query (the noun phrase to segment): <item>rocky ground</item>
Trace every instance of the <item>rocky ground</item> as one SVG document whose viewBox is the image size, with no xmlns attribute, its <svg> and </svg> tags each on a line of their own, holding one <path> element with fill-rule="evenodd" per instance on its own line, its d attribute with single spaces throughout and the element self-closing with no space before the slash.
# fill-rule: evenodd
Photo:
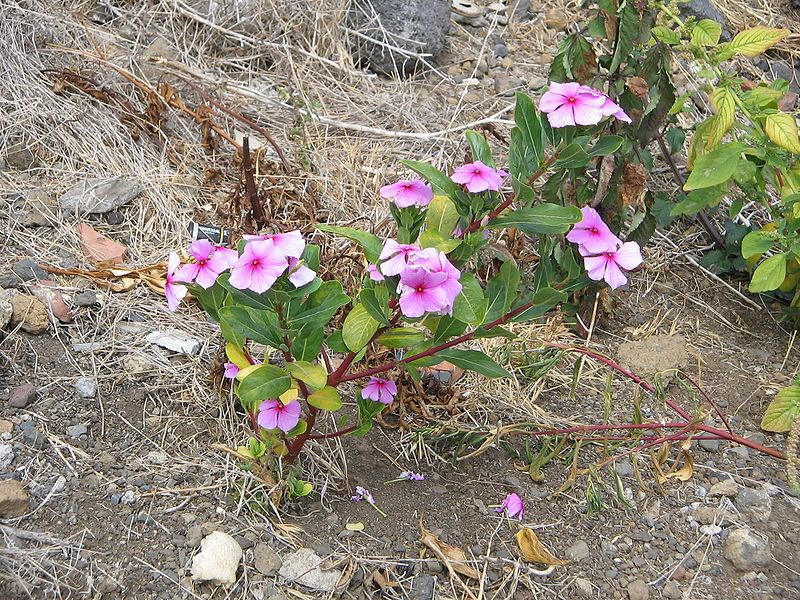
<svg viewBox="0 0 800 600">
<path fill-rule="evenodd" d="M 472 378 L 432 396 L 428 420 L 410 406 L 396 407 L 367 437 L 314 446 L 303 467 L 316 487 L 311 496 L 274 509 L 268 484 L 230 452 L 247 437 L 245 423 L 228 392 L 209 377 L 219 346 L 215 330 L 194 307 L 173 316 L 146 281 L 164 271 L 158 263 L 184 234 L 185 220 L 221 218 L 218 178 L 198 185 L 211 169 L 207 163 L 192 176 L 132 162 L 69 170 L 71 157 L 52 157 L 46 144 L 13 143 L 1 147 L 0 354 L 0 598 L 235 598 L 265 600 L 338 596 L 346 598 L 540 598 L 800 598 L 800 500 L 787 486 L 783 463 L 744 448 L 709 440 L 691 443 L 689 478 L 658 484 L 649 452 L 626 457 L 567 486 L 574 457 L 570 449 L 535 473 L 523 437 L 508 438 L 466 460 L 454 460 L 478 448 L 435 428 L 441 423 L 498 423 L 558 417 L 584 423 L 630 420 L 637 401 L 646 418 L 668 416 L 663 405 L 616 376 L 606 395 L 608 370 L 585 360 L 576 390 L 571 387 L 576 358 L 565 357 L 539 386 L 510 384 L 492 389 Z M 778 324 L 779 306 L 754 309 L 728 288 L 686 263 L 682 253 L 702 244 L 700 234 L 684 224 L 672 236 L 682 248 L 647 248 L 645 268 L 616 296 L 613 311 L 597 323 L 590 344 L 644 377 L 684 370 L 723 408 L 734 431 L 782 450 L 785 439 L 758 431 L 761 413 L 778 388 L 788 382 L 799 361 L 793 334 Z M 373 105 L 355 109 L 339 119 L 373 118 L 369 125 L 400 129 L 421 123 L 429 130 L 497 113 L 518 88 L 534 95 L 546 84 L 547 67 L 574 15 L 568 4 L 518 3 L 508 23 L 453 24 L 435 73 L 409 81 L 405 90 L 355 74 Z M 349 197 L 361 194 L 371 203 L 362 213 L 371 219 L 376 189 L 396 168 L 386 157 L 434 157 L 438 151 L 459 152 L 458 132 L 432 149 L 428 139 L 413 147 L 349 130 L 332 141 L 310 128 L 303 150 L 321 165 L 325 154 L 344 154 L 348 163 L 330 177 L 343 180 L 341 191 L 324 179 L 325 193 L 302 187 L 301 198 L 344 221 L 352 219 Z M 552 553 L 568 563 L 548 569 L 521 560 L 515 536 L 520 524 L 497 515 L 495 506 L 512 490 L 526 501 L 524 521 Z M 121 24 L 79 6 L 80 27 L 126 41 L 135 22 L 129 13 Z M 435 539 L 462 549 L 476 576 L 450 574 Z M 689 409 L 706 409 L 673 375 L 667 391 Z M 581 467 L 595 464 L 615 448 L 585 445 L 578 456 Z M 121 260 L 121 267 L 146 266 L 116 275 L 89 273 L 98 260 Z M 538 345 L 533 338 L 513 348 L 522 378 L 537 366 L 519 358 Z M 149 37 L 146 43 L 178 61 L 180 43 Z M 555 319 L 535 332 L 579 344 Z M 364 502 L 350 501 L 356 485 L 370 489 L 385 517 Z M 91 114 L 90 122 L 109 112 L 101 104 L 70 106 L 70 115 Z M 389 482 L 406 468 L 426 474 L 423 482 Z M 81 204 L 88 183 L 102 188 L 101 203 Z M 401 416 L 411 419 L 412 431 L 391 428 Z M 285 179 L 320 182 L 301 170 Z M 298 138 L 281 138 L 302 159 Z M 274 214 L 289 218 L 293 204 L 279 205 Z M 216 155 L 203 159 L 219 170 L 226 167 Z M 503 135 L 501 117 L 488 123 Z M 685 460 L 675 447 L 669 460 Z"/>
</svg>

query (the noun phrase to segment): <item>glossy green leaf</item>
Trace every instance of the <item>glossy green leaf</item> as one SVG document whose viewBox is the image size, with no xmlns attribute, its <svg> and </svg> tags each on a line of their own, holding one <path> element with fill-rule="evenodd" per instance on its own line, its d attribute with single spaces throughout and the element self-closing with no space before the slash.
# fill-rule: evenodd
<svg viewBox="0 0 800 600">
<path fill-rule="evenodd" d="M 416 345 L 424 341 L 425 337 L 423 331 L 408 327 L 399 327 L 390 329 L 379 336 L 376 341 L 385 347 L 394 349 L 399 348 L 408 348 Z"/>
<path fill-rule="evenodd" d="M 471 324 L 482 323 L 488 307 L 488 303 L 484 295 L 484 291 L 476 277 L 472 273 L 462 272 L 460 282 L 462 286 L 462 291 L 456 298 L 453 309 L 453 316 L 460 321 Z"/>
<path fill-rule="evenodd" d="M 221 321 L 236 332 L 240 336 L 276 348 L 280 348 L 284 345 L 283 334 L 278 322 L 277 316 L 273 310 L 258 310 L 245 306 L 225 306 L 219 310 Z"/>
<path fill-rule="evenodd" d="M 681 41 L 679 33 L 664 26 L 656 26 L 651 29 L 652 36 L 657 40 L 668 45 L 678 45 Z"/>
<path fill-rule="evenodd" d="M 359 295 L 359 300 L 373 318 L 381 324 L 385 325 L 389 323 L 387 314 L 389 310 L 388 307 L 388 291 L 385 285 L 381 284 L 371 289 L 364 289 Z"/>
<path fill-rule="evenodd" d="M 573 206 L 563 206 L 552 203 L 544 203 L 503 214 L 493 219 L 488 223 L 487 227 L 492 228 L 515 227 L 527 234 L 533 235 L 566 233 L 572 225 L 581 220 L 582 216 L 580 209 Z"/>
<path fill-rule="evenodd" d="M 459 214 L 454 203 L 449 197 L 442 195 L 435 195 L 428 205 L 426 219 L 426 230 L 437 232 L 448 238 L 451 237 L 453 231 L 459 219 Z"/>
<path fill-rule="evenodd" d="M 284 370 L 274 365 L 262 364 L 255 369 L 240 382 L 237 388 L 237 394 L 244 403 L 253 404 L 264 400 L 277 398 L 291 387 L 291 378 Z"/>
<path fill-rule="evenodd" d="M 743 258 L 747 259 L 759 255 L 763 254 L 771 249 L 774 243 L 774 238 L 767 233 L 762 231 L 751 231 L 742 239 L 741 248 Z"/>
<path fill-rule="evenodd" d="M 533 306 L 512 319 L 511 322 L 524 322 L 541 316 L 559 304 L 566 302 L 568 299 L 568 295 L 561 291 L 548 287 L 537 290 L 532 299 Z"/>
<path fill-rule="evenodd" d="M 430 183 L 436 193 L 440 193 L 452 197 L 454 197 L 459 190 L 458 186 L 446 175 L 428 163 L 417 161 L 407 160 L 403 160 L 402 163 L 415 172 Z"/>
<path fill-rule="evenodd" d="M 350 302 L 350 298 L 343 293 L 341 283 L 337 281 L 325 281 L 318 290 L 311 294 L 305 303 L 301 312 L 291 318 L 291 326 L 298 327 L 312 323 L 323 328 L 340 308 Z"/>
<path fill-rule="evenodd" d="M 216 283 L 209 288 L 203 288 L 199 285 L 193 286 L 192 294 L 199 302 L 204 311 L 215 321 L 220 322 L 219 310 L 223 307 L 228 296 L 227 290 L 221 285 Z"/>
<path fill-rule="evenodd" d="M 463 369 L 477 372 L 489 378 L 509 377 L 510 373 L 499 365 L 487 355 L 481 352 L 473 350 L 459 350 L 451 348 L 437 352 L 437 356 L 446 360 Z"/>
<path fill-rule="evenodd" d="M 590 163 L 592 159 L 586 151 L 582 144 L 573 144 L 569 145 L 560 152 L 558 159 L 554 162 L 552 166 L 557 169 L 562 168 L 584 168 Z"/>
<path fill-rule="evenodd" d="M 618 16 L 618 22 L 617 37 L 614 52 L 611 63 L 609 67 L 609 73 L 614 74 L 619 69 L 623 62 L 627 61 L 632 50 L 636 39 L 638 37 L 641 23 L 641 16 L 634 3 L 629 1 L 624 3 Z"/>
<path fill-rule="evenodd" d="M 622 145 L 625 139 L 620 136 L 612 135 L 600 137 L 599 139 L 588 153 L 590 157 L 606 156 L 615 153 Z"/>
<path fill-rule="evenodd" d="M 721 146 L 706 154 L 697 158 L 694 162 L 692 171 L 684 186 L 686 191 L 711 187 L 727 182 L 733 175 L 741 155 L 748 147 L 738 142 L 732 142 Z"/>
<path fill-rule="evenodd" d="M 718 44 L 722 31 L 721 25 L 715 21 L 708 19 L 702 19 L 696 23 L 692 29 L 691 36 L 691 44 L 698 46 L 714 46 Z"/>
<path fill-rule="evenodd" d="M 787 258 L 786 254 L 778 254 L 765 259 L 756 269 L 752 277 L 749 288 L 750 292 L 757 293 L 775 290 L 781 285 L 786 277 Z"/>
<path fill-rule="evenodd" d="M 383 244 L 377 236 L 362 230 L 349 227 L 345 227 L 323 224 L 316 224 L 318 230 L 330 233 L 344 237 L 359 244 L 363 250 L 365 256 L 370 263 L 377 263 Z"/>
<path fill-rule="evenodd" d="M 322 388 L 326 384 L 328 375 L 324 368 L 320 365 L 313 364 L 306 361 L 300 360 L 286 364 L 286 370 L 296 379 L 302 381 L 313 388 Z"/>
<path fill-rule="evenodd" d="M 420 246 L 423 248 L 434 248 L 446 254 L 461 246 L 462 240 L 453 238 L 445 235 L 437 231 L 431 230 L 425 230 L 420 236 L 418 241 Z"/>
<path fill-rule="evenodd" d="M 484 136 L 478 132 L 473 130 L 465 130 L 465 136 L 472 152 L 473 158 L 482 162 L 488 166 L 495 168 L 496 166 L 492 157 L 491 149 Z"/>
<path fill-rule="evenodd" d="M 302 360 L 311 362 L 319 356 L 324 335 L 324 329 L 311 324 L 303 327 L 295 334 L 294 338 L 291 342 L 291 354 L 297 360 Z"/>
<path fill-rule="evenodd" d="M 707 208 L 717 205 L 727 192 L 727 185 L 724 184 L 706 188 L 694 190 L 688 193 L 684 199 L 672 207 L 671 212 L 671 216 L 690 215 L 695 214 Z"/>
<path fill-rule="evenodd" d="M 334 411 L 339 410 L 342 406 L 342 401 L 339 393 L 334 387 L 326 386 L 311 394 L 307 400 L 308 404 L 321 410 Z"/>
<path fill-rule="evenodd" d="M 350 351 L 357 352 L 366 346 L 376 332 L 379 326 L 379 322 L 371 316 L 368 310 L 362 303 L 357 303 L 348 314 L 343 324 L 342 335 L 345 344 Z"/>
<path fill-rule="evenodd" d="M 518 267 L 510 260 L 503 263 L 498 274 L 488 281 L 486 292 L 486 298 L 488 302 L 488 306 L 486 314 L 484 318 L 484 323 L 489 323 L 494 321 L 504 315 L 508 310 L 513 302 L 517 297 L 517 290 L 520 280 L 520 275 Z"/>
</svg>

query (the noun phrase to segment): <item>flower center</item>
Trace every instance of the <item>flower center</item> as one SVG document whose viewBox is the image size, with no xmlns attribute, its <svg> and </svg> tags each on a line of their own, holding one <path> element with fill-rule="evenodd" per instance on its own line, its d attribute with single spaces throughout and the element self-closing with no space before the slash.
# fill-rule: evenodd
<svg viewBox="0 0 800 600">
<path fill-rule="evenodd" d="M 201 266 L 204 266 L 206 263 L 208 259 L 203 259 L 199 261 L 198 260 L 198 264 Z"/>
<path fill-rule="evenodd" d="M 591 233 L 594 234 L 598 234 L 599 232 L 597 228 L 596 227 L 592 227 L 590 230 Z"/>
<path fill-rule="evenodd" d="M 577 101 L 577 98 L 575 97 L 569 97 L 567 98 L 568 102 L 573 103 Z"/>
<path fill-rule="evenodd" d="M 258 267 L 260 263 L 258 259 L 254 259 L 251 263 L 252 266 L 254 267 Z"/>
<path fill-rule="evenodd" d="M 422 286 L 418 286 L 416 289 L 416 291 L 420 293 L 423 292 L 425 288 Z"/>
</svg>

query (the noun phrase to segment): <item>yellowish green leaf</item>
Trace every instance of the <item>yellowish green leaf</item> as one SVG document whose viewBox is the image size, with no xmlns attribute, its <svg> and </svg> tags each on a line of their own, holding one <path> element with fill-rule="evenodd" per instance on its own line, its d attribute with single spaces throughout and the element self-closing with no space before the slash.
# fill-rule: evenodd
<svg viewBox="0 0 800 600">
<path fill-rule="evenodd" d="M 346 530 L 349 531 L 359 532 L 364 531 L 365 527 L 363 523 L 361 522 L 356 522 L 352 523 L 347 523 L 345 527 Z"/>
<path fill-rule="evenodd" d="M 231 362 L 241 369 L 243 369 L 251 365 L 251 364 L 243 350 L 239 347 L 231 343 L 227 343 L 225 346 L 225 352 L 228 359 Z"/>
<path fill-rule="evenodd" d="M 788 29 L 780 29 L 760 26 L 747 30 L 743 31 L 736 35 L 727 47 L 726 51 L 749 57 L 753 57 L 757 56 L 775 45 L 791 33 Z"/>
<path fill-rule="evenodd" d="M 330 386 L 326 386 L 321 389 L 311 394 L 307 400 L 310 405 L 321 410 L 336 411 L 342 407 L 342 402 L 339 392 L 334 388 Z"/>
<path fill-rule="evenodd" d="M 777 395 L 768 406 L 761 421 L 761 428 L 767 431 L 781 433 L 788 432 L 796 419 L 800 418 L 800 386 L 795 385 L 791 385 L 780 390 Z"/>
<path fill-rule="evenodd" d="M 718 88 L 712 93 L 710 99 L 717 114 L 711 119 L 711 123 L 706 140 L 706 150 L 712 150 L 720 144 L 725 134 L 730 130 L 734 123 L 735 119 L 735 99 L 732 92 L 727 88 Z"/>
<path fill-rule="evenodd" d="M 258 368 L 261 364 L 256 364 L 254 365 L 250 365 L 240 369 L 236 375 L 236 379 L 241 382 L 250 374 Z"/>
<path fill-rule="evenodd" d="M 796 154 L 800 154 L 800 140 L 796 121 L 794 116 L 786 113 L 775 113 L 767 116 L 765 123 L 765 131 L 769 138 L 777 145 Z"/>
<path fill-rule="evenodd" d="M 722 29 L 721 25 L 715 21 L 708 19 L 703 19 L 696 23 L 692 30 L 691 37 L 691 44 L 698 46 L 712 46 L 718 44 Z"/>
<path fill-rule="evenodd" d="M 316 389 L 323 387 L 327 381 L 327 373 L 321 365 L 317 365 L 304 361 L 297 361 L 286 364 L 286 369 L 294 378 L 299 380 Z"/>
</svg>

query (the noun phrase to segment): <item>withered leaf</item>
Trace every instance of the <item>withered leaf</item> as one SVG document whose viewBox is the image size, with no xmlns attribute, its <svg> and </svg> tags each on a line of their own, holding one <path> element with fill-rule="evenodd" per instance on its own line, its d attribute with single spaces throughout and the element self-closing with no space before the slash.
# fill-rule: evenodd
<svg viewBox="0 0 800 600">
<path fill-rule="evenodd" d="M 652 456 L 656 480 L 660 486 L 671 479 L 676 479 L 684 482 L 690 480 L 694 472 L 693 460 L 688 448 L 684 447 L 681 451 L 680 456 L 676 459 L 668 470 L 664 471 L 664 465 L 666 464 L 669 453 L 669 446 L 665 443 L 656 455 Z M 679 467 L 682 458 L 683 465 Z"/>
<path fill-rule="evenodd" d="M 479 579 L 480 573 L 474 568 L 467 564 L 467 558 L 465 552 L 461 549 L 441 541 L 438 537 L 424 527 L 420 519 L 420 541 L 434 553 L 445 565 L 448 569 L 472 579 Z"/>
<path fill-rule="evenodd" d="M 568 564 L 568 561 L 562 560 L 555 557 L 545 548 L 538 538 L 533 530 L 529 528 L 521 528 L 516 535 L 516 540 L 522 556 L 525 561 L 553 566 L 562 566 Z"/>
<path fill-rule="evenodd" d="M 648 172 L 642 165 L 628 163 L 624 167 L 621 185 L 621 199 L 623 206 L 640 206 L 644 195 Z"/>
<path fill-rule="evenodd" d="M 628 77 L 626 80 L 626 84 L 633 94 L 637 96 L 638 98 L 643 99 L 647 98 L 649 91 L 649 87 L 646 80 L 640 77 Z"/>
</svg>

